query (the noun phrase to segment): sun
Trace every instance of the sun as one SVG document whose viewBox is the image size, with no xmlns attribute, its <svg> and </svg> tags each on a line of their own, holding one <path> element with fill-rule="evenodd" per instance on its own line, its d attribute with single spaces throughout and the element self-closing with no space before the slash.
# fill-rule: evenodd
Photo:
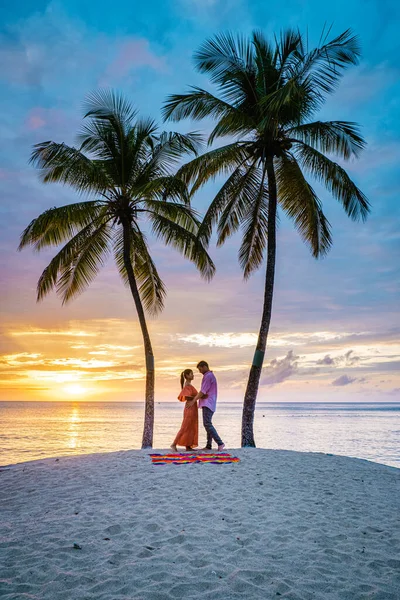
<svg viewBox="0 0 400 600">
<path fill-rule="evenodd" d="M 64 390 L 67 394 L 75 396 L 80 396 L 84 395 L 86 390 L 79 384 L 71 384 L 64 387 Z"/>
</svg>

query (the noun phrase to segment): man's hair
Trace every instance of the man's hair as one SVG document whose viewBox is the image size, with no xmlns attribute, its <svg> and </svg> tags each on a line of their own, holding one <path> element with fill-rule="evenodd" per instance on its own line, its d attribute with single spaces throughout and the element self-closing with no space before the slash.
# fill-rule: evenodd
<svg viewBox="0 0 400 600">
<path fill-rule="evenodd" d="M 206 367 L 209 368 L 209 366 L 207 362 L 203 360 L 198 363 L 196 368 Z"/>
</svg>

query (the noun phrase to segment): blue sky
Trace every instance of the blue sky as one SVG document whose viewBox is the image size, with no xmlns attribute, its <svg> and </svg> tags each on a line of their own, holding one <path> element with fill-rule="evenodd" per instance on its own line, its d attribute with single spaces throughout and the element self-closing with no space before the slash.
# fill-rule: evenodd
<svg viewBox="0 0 400 600">
<path fill-rule="evenodd" d="M 373 208 L 366 224 L 350 222 L 326 191 L 318 190 L 333 228 L 334 247 L 326 259 L 316 262 L 289 223 L 282 218 L 278 239 L 277 280 L 271 341 L 260 396 L 273 400 L 395 400 L 399 398 L 399 226 L 400 206 L 399 41 L 397 27 L 400 11 L 394 1 L 342 1 L 324 5 L 315 1 L 289 1 L 276 6 L 257 0 L 151 0 L 142 3 L 120 2 L 113 11 L 109 2 L 67 1 L 63 2 L 19 2 L 3 6 L 0 36 L 0 115 L 1 259 L 3 333 L 0 347 L 1 399 L 23 399 L 28 391 L 30 399 L 68 398 L 68 386 L 80 385 L 88 399 L 140 399 L 143 382 L 143 364 L 140 335 L 130 297 L 118 280 L 111 261 L 86 293 L 66 308 L 53 296 L 36 306 L 34 292 L 37 279 L 51 254 L 16 253 L 19 234 L 29 221 L 48 207 L 74 201 L 75 195 L 66 188 L 42 186 L 28 162 L 32 144 L 49 139 L 71 143 L 80 124 L 84 96 L 98 87 L 113 87 L 125 93 L 142 113 L 160 119 L 160 107 L 167 94 L 182 91 L 190 84 L 209 86 L 206 79 L 194 72 L 191 56 L 203 40 L 219 31 L 233 30 L 247 33 L 257 27 L 272 36 L 283 28 L 298 27 L 309 34 L 310 45 L 317 43 L 324 24 L 332 25 L 332 36 L 350 27 L 360 36 L 363 56 L 359 66 L 348 71 L 337 93 L 324 105 L 319 118 L 358 121 L 369 145 L 359 160 L 348 165 L 349 172 L 368 197 Z M 164 314 L 150 323 L 159 371 L 157 394 L 162 399 L 173 399 L 176 373 L 206 356 L 219 374 L 224 399 L 241 399 L 261 313 L 263 269 L 244 284 L 237 263 L 238 239 L 232 239 L 223 249 L 211 250 L 219 271 L 211 285 L 202 283 L 192 266 L 154 242 L 153 254 L 170 292 Z M 217 185 L 202 189 L 194 203 L 203 212 Z M 199 124 L 181 123 L 180 130 L 199 129 Z"/>
</svg>

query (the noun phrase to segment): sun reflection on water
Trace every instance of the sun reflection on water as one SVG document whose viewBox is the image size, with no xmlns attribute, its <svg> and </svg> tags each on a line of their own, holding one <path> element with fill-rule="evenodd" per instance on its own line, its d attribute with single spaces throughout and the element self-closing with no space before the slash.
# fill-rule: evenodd
<svg viewBox="0 0 400 600">
<path fill-rule="evenodd" d="M 74 405 L 70 414 L 68 422 L 69 422 L 69 427 L 68 431 L 69 435 L 68 447 L 71 449 L 75 449 L 80 446 L 79 433 L 81 420 L 79 410 L 79 405 Z"/>
</svg>

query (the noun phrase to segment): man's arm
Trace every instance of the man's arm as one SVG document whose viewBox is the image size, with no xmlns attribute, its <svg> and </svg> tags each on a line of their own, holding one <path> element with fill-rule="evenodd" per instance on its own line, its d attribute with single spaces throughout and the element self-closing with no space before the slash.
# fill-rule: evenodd
<svg viewBox="0 0 400 600">
<path fill-rule="evenodd" d="M 210 386 L 209 378 L 203 376 L 203 380 L 202 382 L 201 389 L 190 403 L 190 406 L 196 402 L 200 399 L 206 398 L 208 397 L 208 393 Z"/>
<path fill-rule="evenodd" d="M 199 399 L 205 398 L 208 396 L 201 391 L 197 393 L 197 395 L 189 399 L 188 403 L 188 407 L 189 407 L 195 404 Z"/>
</svg>

